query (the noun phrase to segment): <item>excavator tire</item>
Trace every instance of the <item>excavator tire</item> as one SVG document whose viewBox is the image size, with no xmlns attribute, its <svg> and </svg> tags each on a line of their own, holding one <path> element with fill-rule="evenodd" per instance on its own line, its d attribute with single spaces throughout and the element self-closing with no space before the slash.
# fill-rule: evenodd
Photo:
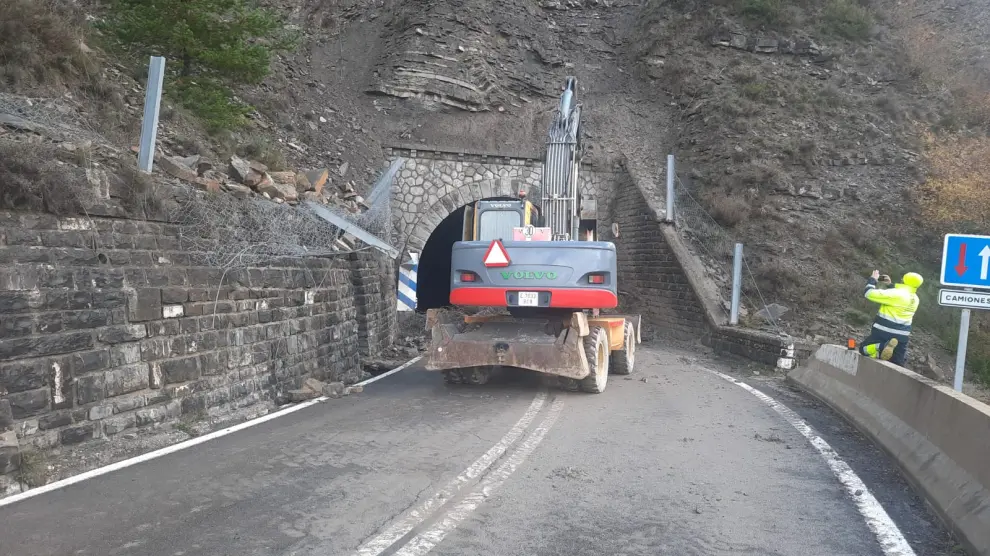
<svg viewBox="0 0 990 556">
<path fill-rule="evenodd" d="M 460 370 L 450 370 L 448 371 L 444 371 L 443 374 L 444 381 L 448 384 L 461 384 L 465 381 Z"/>
<path fill-rule="evenodd" d="M 595 326 L 591 330 L 589 335 L 584 338 L 585 353 L 591 372 L 587 377 L 581 380 L 581 388 L 584 392 L 593 393 L 601 393 L 605 391 L 607 384 L 610 362 L 610 353 L 607 332 L 603 327 Z"/>
<path fill-rule="evenodd" d="M 613 374 L 620 375 L 627 375 L 631 374 L 634 368 L 635 360 L 635 347 L 636 339 L 634 327 L 631 322 L 625 322 L 624 327 L 624 347 L 611 353 L 610 360 L 610 369 Z"/>
<path fill-rule="evenodd" d="M 463 371 L 464 382 L 471 385 L 480 386 L 488 383 L 492 375 L 492 370 L 489 368 L 476 367 Z"/>
</svg>

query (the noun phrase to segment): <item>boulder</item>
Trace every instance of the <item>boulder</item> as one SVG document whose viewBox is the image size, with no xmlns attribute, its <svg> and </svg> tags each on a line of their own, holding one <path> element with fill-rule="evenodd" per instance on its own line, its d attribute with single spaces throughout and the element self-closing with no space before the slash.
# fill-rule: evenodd
<svg viewBox="0 0 990 556">
<path fill-rule="evenodd" d="M 256 188 L 264 179 L 268 168 L 262 164 L 255 162 L 250 162 L 234 155 L 230 157 L 229 174 L 241 183 L 252 188 Z"/>
<path fill-rule="evenodd" d="M 275 183 L 284 184 L 290 184 L 294 185 L 296 181 L 296 173 L 289 171 L 282 171 L 278 172 L 269 172 L 268 174 Z"/>
<path fill-rule="evenodd" d="M 322 168 L 305 172 L 301 172 L 296 175 L 296 187 L 300 192 L 309 191 L 313 191 L 321 193 L 329 177 L 329 172 L 327 168 Z"/>
<path fill-rule="evenodd" d="M 264 181 L 255 188 L 257 192 L 268 195 L 271 198 L 278 200 L 289 201 L 298 201 L 298 195 L 294 184 L 278 183 L 274 181 L 266 174 Z"/>
<path fill-rule="evenodd" d="M 181 159 L 169 157 L 162 157 L 158 164 L 169 174 L 181 180 L 197 186 L 199 188 L 211 192 L 220 192 L 220 182 L 216 180 L 200 177 L 197 172 L 184 164 Z"/>
</svg>

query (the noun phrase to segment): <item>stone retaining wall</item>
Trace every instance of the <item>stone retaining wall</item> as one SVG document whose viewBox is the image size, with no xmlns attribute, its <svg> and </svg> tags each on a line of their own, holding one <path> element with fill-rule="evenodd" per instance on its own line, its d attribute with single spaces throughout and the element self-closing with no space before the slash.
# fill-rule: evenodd
<svg viewBox="0 0 990 556">
<path fill-rule="evenodd" d="M 352 383 L 361 375 L 359 353 L 373 354 L 390 344 L 396 332 L 390 262 L 370 253 L 278 260 L 268 267 L 220 269 L 204 266 L 209 257 L 182 244 L 179 227 L 165 223 L 103 218 L 58 218 L 49 215 L 0 212 L 0 473 L 13 471 L 20 449 L 45 449 L 112 437 L 124 431 L 202 413 L 213 413 L 280 397 L 283 392 L 298 387 L 305 378 Z"/>
<path fill-rule="evenodd" d="M 706 275 L 701 263 L 684 245 L 673 226 L 664 222 L 665 213 L 646 191 L 658 191 L 648 182 L 649 178 L 627 163 L 627 178 L 621 182 L 609 212 L 609 219 L 619 225 L 619 237 L 602 236 L 616 243 L 620 267 L 619 287 L 624 310 L 641 312 L 647 325 L 654 328 L 647 335 L 665 335 L 700 340 L 720 354 L 731 354 L 776 367 L 781 357 L 792 359 L 804 355 L 807 350 L 795 344 L 793 339 L 764 332 L 728 326 L 726 312 L 719 307 L 717 291 Z"/>
</svg>

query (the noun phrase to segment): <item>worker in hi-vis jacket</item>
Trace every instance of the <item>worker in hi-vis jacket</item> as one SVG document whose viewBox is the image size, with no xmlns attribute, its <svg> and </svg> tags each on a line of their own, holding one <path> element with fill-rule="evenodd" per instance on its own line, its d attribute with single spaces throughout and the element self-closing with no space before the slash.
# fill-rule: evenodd
<svg viewBox="0 0 990 556">
<path fill-rule="evenodd" d="M 914 271 L 904 274 L 902 281 L 885 290 L 878 287 L 878 281 L 881 277 L 878 270 L 874 270 L 866 286 L 864 294 L 867 299 L 880 305 L 869 335 L 860 345 L 859 352 L 869 357 L 885 360 L 900 366 L 904 365 L 907 347 L 911 331 L 913 318 L 921 302 L 916 292 L 924 282 L 922 276 Z M 884 277 L 887 284 L 891 283 L 889 277 Z"/>
</svg>

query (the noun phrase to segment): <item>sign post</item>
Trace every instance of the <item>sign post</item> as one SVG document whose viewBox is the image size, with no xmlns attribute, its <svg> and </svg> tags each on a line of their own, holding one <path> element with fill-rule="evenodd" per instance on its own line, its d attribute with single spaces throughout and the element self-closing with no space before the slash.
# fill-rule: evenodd
<svg viewBox="0 0 990 556">
<path fill-rule="evenodd" d="M 962 308 L 953 386 L 956 391 L 962 392 L 970 319 L 972 309 L 985 310 L 990 309 L 990 236 L 984 236 L 960 234 L 946 234 L 944 241 L 940 277 L 940 281 L 943 286 L 962 287 L 963 291 L 941 289 L 939 293 L 939 305 Z M 973 290 L 989 290 L 983 292 Z"/>
</svg>

